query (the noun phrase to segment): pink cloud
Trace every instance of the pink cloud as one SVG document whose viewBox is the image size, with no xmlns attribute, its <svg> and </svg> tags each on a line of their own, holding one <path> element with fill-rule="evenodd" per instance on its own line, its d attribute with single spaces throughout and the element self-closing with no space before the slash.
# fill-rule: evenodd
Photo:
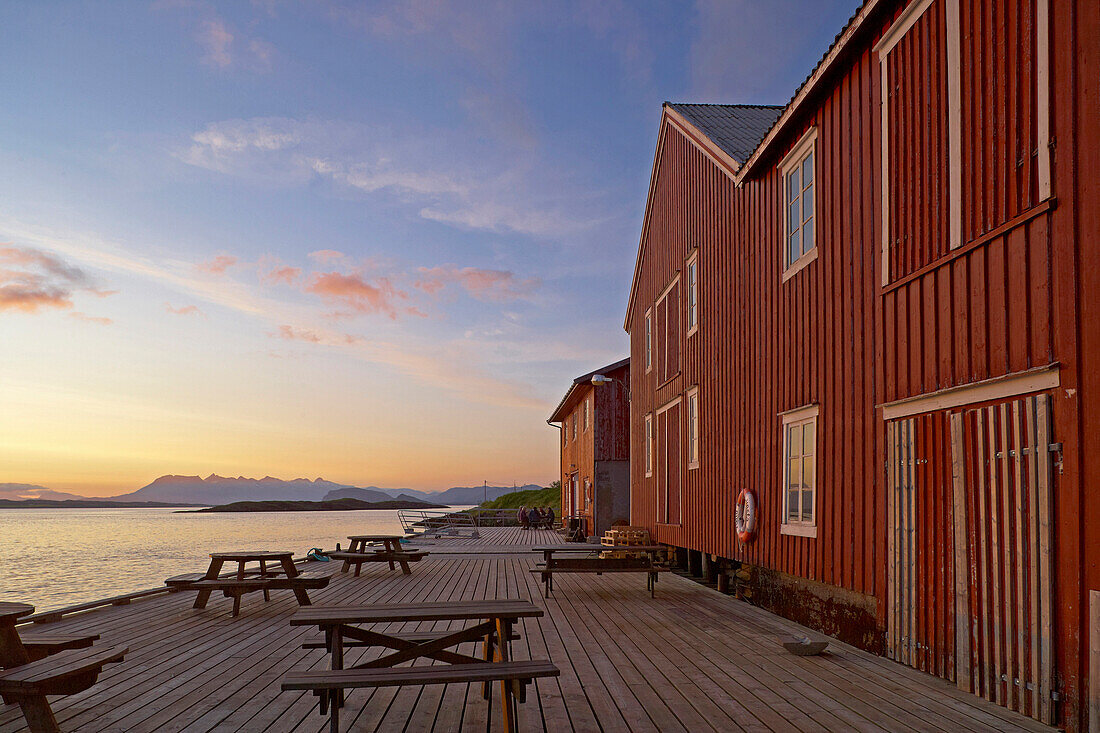
<svg viewBox="0 0 1100 733">
<path fill-rule="evenodd" d="M 456 284 L 468 292 L 472 297 L 484 301 L 505 302 L 528 297 L 538 289 L 540 282 L 537 278 L 519 279 L 511 271 L 485 269 L 469 267 L 460 268 L 450 264 L 437 267 L 418 269 L 422 277 L 413 285 L 421 290 L 430 294 L 435 294 L 450 284 Z"/>
<path fill-rule="evenodd" d="M 72 298 L 75 291 L 91 292 L 102 297 L 116 291 L 101 291 L 82 270 L 61 260 L 55 256 L 35 249 L 19 247 L 6 243 L 0 243 L 0 311 L 7 310 L 35 313 L 44 308 L 69 308 L 73 306 Z"/>
<path fill-rule="evenodd" d="M 102 325 L 111 325 L 113 322 L 112 318 L 91 316 L 81 312 L 73 312 L 69 314 L 72 318 L 86 322 L 99 324 Z"/>
<path fill-rule="evenodd" d="M 322 337 L 312 331 L 305 329 L 299 329 L 289 325 L 281 325 L 277 332 L 272 332 L 268 335 L 288 340 L 297 340 L 306 341 L 312 343 L 321 343 Z"/>
<path fill-rule="evenodd" d="M 223 274 L 231 267 L 238 263 L 238 258 L 231 255 L 218 255 L 208 262 L 200 263 L 195 266 L 197 270 L 212 274 Z"/>
<path fill-rule="evenodd" d="M 167 312 L 178 315 L 190 316 L 191 315 L 203 315 L 203 312 L 195 305 L 188 305 L 180 307 L 174 307 L 169 303 L 165 303 L 165 308 Z"/>
<path fill-rule="evenodd" d="M 30 313 L 35 313 L 41 308 L 71 308 L 73 304 L 66 291 L 58 289 L 43 288 L 35 284 L 28 285 L 16 284 L 1 284 L 0 289 L 0 310 L 15 310 Z"/>
<path fill-rule="evenodd" d="M 388 278 L 382 277 L 370 282 L 366 281 L 360 273 L 344 274 L 336 272 L 315 273 L 305 290 L 321 297 L 325 302 L 343 305 L 358 313 L 384 313 L 393 318 L 397 317 L 394 300 L 407 298 L 406 294 L 394 288 Z"/>
<path fill-rule="evenodd" d="M 335 250 L 327 249 L 311 252 L 308 256 L 318 262 L 323 264 L 343 259 L 345 257 L 344 253 Z"/>
<path fill-rule="evenodd" d="M 296 280 L 301 276 L 302 272 L 301 268 L 290 266 L 277 266 L 261 276 L 262 281 L 269 283 L 283 283 L 289 285 L 293 285 Z"/>
</svg>

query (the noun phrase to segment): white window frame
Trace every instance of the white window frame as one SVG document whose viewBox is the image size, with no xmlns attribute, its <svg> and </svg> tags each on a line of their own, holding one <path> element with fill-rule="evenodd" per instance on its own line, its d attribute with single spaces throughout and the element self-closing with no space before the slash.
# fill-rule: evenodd
<svg viewBox="0 0 1100 733">
<path fill-rule="evenodd" d="M 645 371 L 648 375 L 653 369 L 653 353 L 652 349 L 653 343 L 653 329 L 652 308 L 646 310 L 645 317 Z"/>
<path fill-rule="evenodd" d="M 818 505 L 819 492 L 817 491 L 819 470 L 817 458 L 820 454 L 819 405 L 812 404 L 782 413 L 782 466 L 781 473 L 783 480 L 781 488 L 782 510 L 780 530 L 781 534 L 812 538 L 817 538 L 817 527 L 816 520 L 819 514 Z M 814 479 L 811 487 L 813 512 L 811 521 L 789 520 L 789 496 L 791 449 L 789 442 L 790 428 L 799 425 L 813 425 L 814 431 L 813 453 L 809 458 L 812 462 Z M 799 453 L 804 467 L 807 456 L 803 453 Z M 802 494 L 798 498 L 802 505 Z"/>
<path fill-rule="evenodd" d="M 572 438 L 574 442 L 577 438 L 577 426 L 578 420 L 575 412 L 572 418 Z"/>
<path fill-rule="evenodd" d="M 819 223 L 817 202 L 820 192 L 818 165 L 820 157 L 817 153 L 817 128 L 813 125 L 802 137 L 783 159 L 779 165 L 783 207 L 782 214 L 784 236 L 781 244 L 783 269 L 782 282 L 785 282 L 818 257 Z M 799 171 L 800 186 L 798 204 L 801 255 L 792 261 L 788 261 L 790 238 L 793 232 L 789 216 L 790 201 L 787 176 L 795 170 Z M 802 163 L 811 155 L 814 159 L 813 164 L 812 199 L 812 213 L 808 219 L 804 215 L 804 199 L 807 187 L 801 176 Z M 808 250 L 805 245 L 805 226 L 809 220 L 813 220 L 813 232 L 812 245 Z"/>
<path fill-rule="evenodd" d="M 698 469 L 700 465 L 700 415 L 699 390 L 697 386 L 688 390 L 686 394 L 687 404 L 686 424 L 687 428 L 687 464 L 688 470 Z"/>
<path fill-rule="evenodd" d="M 678 270 L 674 276 L 655 301 L 654 308 L 660 308 L 664 302 L 666 318 L 664 331 L 661 335 L 662 343 L 658 345 L 659 351 L 658 358 L 662 360 L 665 373 L 663 379 L 658 374 L 658 384 L 663 385 L 681 373 L 683 360 L 683 344 L 686 336 L 684 332 L 682 311 L 684 296 L 681 287 L 679 291 L 680 302 L 674 312 L 668 308 L 667 299 L 673 289 L 679 286 L 681 282 L 681 274 Z M 670 330 L 668 326 L 669 319 L 673 317 L 677 318 L 677 332 L 680 343 L 678 347 L 678 367 L 675 372 L 671 372 L 668 367 L 669 340 L 668 335 Z"/>
<path fill-rule="evenodd" d="M 591 397 L 586 397 L 584 401 L 583 414 L 584 420 L 583 427 L 583 431 L 586 432 L 589 430 L 590 413 L 590 403 Z"/>
<path fill-rule="evenodd" d="M 688 329 L 685 336 L 690 337 L 698 331 L 699 325 L 699 299 L 698 295 L 699 289 L 698 285 L 699 275 L 699 249 L 695 249 L 686 261 L 685 268 L 685 278 L 688 284 L 685 289 L 687 312 L 687 321 Z"/>
<path fill-rule="evenodd" d="M 679 521 L 675 523 L 671 522 L 670 511 L 670 492 L 666 483 L 665 502 L 664 507 L 658 506 L 657 523 L 672 526 L 682 526 L 684 519 L 683 491 L 686 475 L 683 467 L 684 463 L 681 458 L 678 484 L 676 488 L 680 510 L 680 516 Z M 683 396 L 677 396 L 655 410 L 654 415 L 658 417 L 663 413 L 669 411 L 673 408 L 679 406 L 678 416 L 679 420 L 678 431 L 679 441 L 674 448 L 683 456 L 684 424 Z M 658 488 L 654 495 L 659 495 L 660 480 L 667 481 L 667 476 L 658 476 Z M 655 428 L 653 437 L 656 438 Z M 667 469 L 667 457 L 665 465 Z M 654 425 L 656 429 L 656 420 Z"/>
<path fill-rule="evenodd" d="M 654 434 L 653 413 L 645 414 L 644 423 L 645 428 L 644 432 L 645 438 L 644 457 L 645 477 L 650 478 L 654 476 L 654 450 Z"/>
<path fill-rule="evenodd" d="M 569 433 L 569 422 L 568 418 L 564 418 L 562 422 L 563 449 L 568 445 Z"/>
</svg>

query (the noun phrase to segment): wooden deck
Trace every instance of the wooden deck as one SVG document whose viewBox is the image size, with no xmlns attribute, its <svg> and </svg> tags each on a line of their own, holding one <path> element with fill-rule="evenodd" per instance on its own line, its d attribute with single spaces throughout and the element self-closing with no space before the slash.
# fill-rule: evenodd
<svg viewBox="0 0 1100 733">
<path fill-rule="evenodd" d="M 1052 730 L 959 690 L 947 683 L 835 642 L 826 656 L 798 658 L 782 650 L 777 637 L 800 631 L 797 625 L 673 574 L 664 574 L 651 601 L 640 575 L 564 575 L 555 580 L 555 597 L 543 600 L 538 576 L 527 571 L 542 557 L 523 550 L 559 540 L 553 533 L 489 528 L 476 540 L 417 541 L 416 546 L 433 552 L 405 576 L 381 564 L 365 567 L 361 578 L 339 573 L 340 562 L 328 563 L 335 575 L 327 589 L 310 592 L 316 604 L 335 604 L 523 597 L 546 608 L 547 616 L 522 623 L 515 658 L 551 659 L 561 669 L 562 677 L 538 682 L 536 695 L 520 706 L 522 731 L 589 731 Z M 193 592 L 137 600 L 129 606 L 105 607 L 38 628 L 59 632 L 101 633 L 100 645 L 128 644 L 125 662 L 106 668 L 98 684 L 83 693 L 53 699 L 53 708 L 64 731 L 248 731 L 323 731 L 326 724 L 311 693 L 279 693 L 279 679 L 289 670 L 327 665 L 323 650 L 301 650 L 301 643 L 317 631 L 288 625 L 296 604 L 291 594 L 277 594 L 266 604 L 257 593 L 246 597 L 239 618 L 229 618 L 229 600 L 214 596 L 205 610 L 192 610 Z M 482 700 L 480 686 L 454 685 L 351 691 L 342 717 L 345 730 L 469 731 L 500 730 L 499 705 Z M 16 706 L 0 707 L 0 733 L 25 729 Z M 346 663 L 378 655 L 377 650 L 351 649 Z"/>
</svg>

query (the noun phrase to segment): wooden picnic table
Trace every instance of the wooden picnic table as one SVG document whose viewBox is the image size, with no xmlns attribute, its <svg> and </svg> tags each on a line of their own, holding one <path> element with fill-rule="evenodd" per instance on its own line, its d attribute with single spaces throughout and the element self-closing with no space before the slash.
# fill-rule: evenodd
<svg viewBox="0 0 1100 733">
<path fill-rule="evenodd" d="M 348 552 L 366 552 L 369 545 L 376 545 L 381 544 L 385 551 L 394 552 L 402 552 L 401 541 L 404 537 L 400 535 L 392 535 L 370 534 L 368 535 L 352 535 L 347 537 L 351 542 L 348 548 Z"/>
<path fill-rule="evenodd" d="M 517 697 L 521 702 L 526 698 L 524 679 L 557 674 L 557 669 L 547 662 L 522 662 L 511 665 L 510 640 L 514 638 L 514 626 L 519 619 L 542 617 L 544 611 L 527 600 L 502 599 L 494 600 L 351 606 L 317 606 L 297 610 L 289 622 L 296 626 L 317 626 L 325 635 L 325 647 L 331 655 L 331 673 L 313 673 L 316 679 L 305 678 L 311 673 L 301 673 L 296 680 L 284 680 L 283 689 L 314 689 L 321 697 L 321 713 L 331 706 L 332 730 L 339 730 L 338 710 L 343 704 L 343 689 L 357 686 L 377 686 L 383 684 L 431 684 L 422 680 L 401 681 L 400 675 L 435 673 L 437 682 L 481 681 L 487 678 L 500 681 L 505 729 L 515 731 Z M 346 640 L 355 646 L 380 646 L 394 651 L 355 666 L 348 670 L 386 670 L 422 657 L 450 665 L 393 669 L 394 680 L 382 681 L 371 679 L 369 685 L 351 683 L 353 676 L 343 671 Z M 383 632 L 361 628 L 358 624 L 414 623 L 478 619 L 477 624 L 461 629 L 414 633 Z M 469 642 L 482 642 L 482 657 L 451 651 L 453 647 Z M 490 682 L 484 680 L 483 697 L 490 700 Z M 517 667 L 515 676 L 507 677 L 509 665 Z M 471 671 L 471 679 L 463 679 L 463 670 Z M 483 673 L 483 677 L 473 678 L 474 672 Z M 374 679 L 379 675 L 363 672 Z"/>
<path fill-rule="evenodd" d="M 121 661 L 129 649 L 120 646 L 105 648 L 89 649 L 99 635 L 59 634 L 43 635 L 36 642 L 32 638 L 22 639 L 16 627 L 18 620 L 34 613 L 34 607 L 24 603 L 0 602 L 0 670 L 0 698 L 7 704 L 19 704 L 31 733 L 61 733 L 46 695 L 72 694 L 85 690 L 95 683 L 104 665 Z"/>
<path fill-rule="evenodd" d="M 293 552 L 273 551 L 248 551 L 244 552 L 219 552 L 210 554 L 211 562 L 205 575 L 186 586 L 199 591 L 193 608 L 204 609 L 213 590 L 221 590 L 228 596 L 234 598 L 233 617 L 239 614 L 241 596 L 246 592 L 263 591 L 265 601 L 270 600 L 270 589 L 288 589 L 293 591 L 300 606 L 308 606 L 311 602 L 306 589 L 307 583 L 294 581 L 301 575 L 293 560 Z M 238 562 L 238 569 L 235 577 L 220 577 L 225 562 Z M 279 575 L 285 576 L 286 582 L 281 585 L 274 583 Z M 248 563 L 259 563 L 259 570 L 248 570 Z M 268 567 L 269 562 L 276 567 Z"/>
<path fill-rule="evenodd" d="M 391 571 L 399 564 L 404 575 L 412 574 L 408 563 L 420 561 L 427 553 L 410 548 L 405 548 L 401 546 L 402 535 L 393 535 L 370 534 L 372 535 L 352 535 L 347 537 L 351 543 L 347 551 L 337 551 L 328 555 L 334 559 L 344 561 L 340 572 L 348 572 L 352 565 L 355 565 L 355 576 L 359 576 L 362 564 L 366 562 L 387 562 Z"/>
<path fill-rule="evenodd" d="M 0 667 L 6 668 L 30 662 L 30 656 L 25 648 L 15 627 L 19 619 L 34 613 L 34 607 L 28 604 L 9 602 L 0 602 Z"/>
<path fill-rule="evenodd" d="M 555 545 L 541 546 L 532 548 L 531 552 L 543 552 L 544 562 L 549 562 L 555 553 L 584 554 L 592 554 L 610 551 L 645 552 L 650 558 L 655 560 L 658 553 L 666 551 L 667 547 L 663 545 L 606 546 L 583 543 L 566 543 Z"/>
</svg>

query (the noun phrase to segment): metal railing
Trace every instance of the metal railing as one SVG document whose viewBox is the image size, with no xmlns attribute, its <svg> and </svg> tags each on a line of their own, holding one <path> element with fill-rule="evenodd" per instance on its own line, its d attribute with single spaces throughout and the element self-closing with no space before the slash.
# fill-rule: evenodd
<svg viewBox="0 0 1100 733">
<path fill-rule="evenodd" d="M 437 536 L 466 536 L 475 538 L 479 537 L 478 528 L 473 516 L 464 512 L 454 512 L 423 510 L 406 510 L 399 510 L 398 514 L 403 530 L 407 534 L 418 534 L 426 537 Z"/>
</svg>

